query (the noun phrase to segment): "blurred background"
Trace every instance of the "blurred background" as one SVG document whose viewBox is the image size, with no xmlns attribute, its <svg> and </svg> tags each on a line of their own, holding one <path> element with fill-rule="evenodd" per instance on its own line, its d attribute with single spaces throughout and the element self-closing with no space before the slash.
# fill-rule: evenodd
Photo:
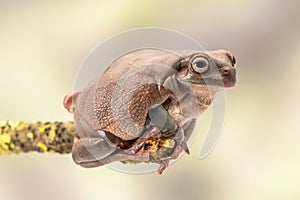
<svg viewBox="0 0 300 200">
<path fill-rule="evenodd" d="M 182 1 L 170 0 L 151 1 L 127 0 L 73 1 L 48 1 L 13 0 L 0 2 L 0 120 L 21 119 L 26 121 L 49 120 L 73 120 L 71 116 L 62 108 L 62 98 L 72 90 L 81 64 L 87 56 L 97 45 L 113 35 L 130 29 L 151 26 L 174 29 L 188 35 L 204 46 L 208 50 L 223 48 L 232 51 L 238 60 L 238 86 L 227 91 L 226 118 L 222 135 L 213 152 L 204 160 L 199 159 L 200 147 L 210 122 L 209 111 L 201 117 L 197 136 L 191 147 L 191 155 L 183 157 L 176 162 L 161 176 L 154 173 L 140 175 L 121 173 L 106 167 L 91 169 L 83 169 L 73 163 L 70 155 L 39 154 L 35 153 L 0 157 L 0 200 L 67 199 L 146 199 L 163 199 L 248 200 L 265 200 L 300 199 L 300 126 L 299 122 L 300 110 L 299 78 L 300 68 L 298 63 L 300 54 L 300 1 L 294 0 L 213 1 L 191 0 Z"/>
</svg>

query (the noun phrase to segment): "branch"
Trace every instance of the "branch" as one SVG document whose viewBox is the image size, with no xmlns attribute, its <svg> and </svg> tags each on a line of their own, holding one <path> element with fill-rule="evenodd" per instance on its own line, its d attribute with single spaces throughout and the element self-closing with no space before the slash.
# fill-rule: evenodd
<svg viewBox="0 0 300 200">
<path fill-rule="evenodd" d="M 2 121 L 0 124 L 0 155 L 17 154 L 23 152 L 29 152 L 33 151 L 42 152 L 50 152 L 64 154 L 70 153 L 72 149 L 73 144 L 78 138 L 73 122 L 44 122 L 28 123 L 21 121 Z"/>
<path fill-rule="evenodd" d="M 73 144 L 77 140 L 79 139 L 73 122 L 45 122 L 27 123 L 20 120 L 18 121 L 0 121 L 0 155 L 7 155 L 31 152 L 33 151 L 42 153 L 46 152 L 64 154 L 71 153 Z M 146 140 L 143 149 L 149 151 L 153 162 L 157 162 L 159 163 L 165 159 L 169 158 L 175 145 L 175 142 L 173 138 L 167 138 L 163 136 L 157 138 L 150 138 Z M 125 149 L 130 147 L 131 141 L 123 141 L 117 145 Z M 142 161 L 131 161 L 124 161 L 124 163 L 138 163 Z"/>
</svg>

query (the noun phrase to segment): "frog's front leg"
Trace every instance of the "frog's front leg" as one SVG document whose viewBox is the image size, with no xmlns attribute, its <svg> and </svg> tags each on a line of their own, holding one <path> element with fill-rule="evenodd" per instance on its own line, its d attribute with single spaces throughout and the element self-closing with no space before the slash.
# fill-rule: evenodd
<svg viewBox="0 0 300 200">
<path fill-rule="evenodd" d="M 182 151 L 184 151 L 188 154 L 190 153 L 187 144 L 187 142 L 191 135 L 194 129 L 196 121 L 196 119 L 187 119 L 187 121 L 180 127 L 175 131 L 175 135 L 174 139 L 179 145 L 176 146 L 172 155 L 172 158 L 175 159 L 179 156 Z"/>
<path fill-rule="evenodd" d="M 183 150 L 188 151 L 188 150 L 186 142 L 190 137 L 195 126 L 196 119 L 189 119 L 180 127 L 179 132 L 176 132 L 175 130 L 175 135 L 174 140 L 176 141 L 177 145 L 176 145 L 172 155 L 171 154 L 171 158 L 164 160 L 161 162 L 159 167 L 157 171 L 160 174 L 168 167 L 170 160 L 175 159 L 178 157 Z M 179 141 L 183 139 L 181 138 L 183 138 L 185 142 L 184 145 L 180 144 L 180 141 L 179 144 L 178 146 L 178 138 L 179 140 Z M 183 136 L 182 134 L 183 132 Z M 190 152 L 186 152 L 188 153 Z"/>
<path fill-rule="evenodd" d="M 162 134 L 168 138 L 173 138 L 176 142 L 176 147 L 172 156 L 173 159 L 176 159 L 182 151 L 183 149 L 188 155 L 189 153 L 187 143 L 186 143 L 188 138 L 185 136 L 185 132 L 184 127 L 181 127 L 175 123 L 175 121 L 171 117 L 168 112 L 164 107 L 160 105 L 153 109 L 149 110 L 148 116 L 149 124 L 154 127 L 158 127 L 161 130 Z"/>
<path fill-rule="evenodd" d="M 164 134 L 169 138 L 173 138 L 175 141 L 176 143 L 173 152 L 169 158 L 161 161 L 160 165 L 157 171 L 160 174 L 168 167 L 170 160 L 177 159 L 182 152 L 183 151 L 184 151 L 188 154 L 190 153 L 187 144 L 187 139 L 185 136 L 184 130 L 183 127 L 178 127 L 176 130 L 168 134 Z"/>
<path fill-rule="evenodd" d="M 182 127 L 178 127 L 174 132 L 175 134 L 173 138 L 175 141 L 176 142 L 176 146 L 172 155 L 172 159 L 174 159 L 178 158 L 178 157 L 182 151 L 184 151 L 188 154 L 190 154 L 187 144 L 187 138 L 185 137 L 184 130 Z"/>
</svg>

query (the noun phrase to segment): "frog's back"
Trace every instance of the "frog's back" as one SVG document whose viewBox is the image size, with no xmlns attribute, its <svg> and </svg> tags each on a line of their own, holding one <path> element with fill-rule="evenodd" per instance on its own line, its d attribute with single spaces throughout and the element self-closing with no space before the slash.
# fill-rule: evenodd
<svg viewBox="0 0 300 200">
<path fill-rule="evenodd" d="M 144 49 L 131 52 L 120 57 L 111 63 L 111 64 L 100 77 L 99 80 L 94 81 L 89 87 L 84 90 L 78 99 L 78 111 L 89 123 L 92 128 L 97 130 L 100 129 L 111 133 L 125 140 L 133 139 L 139 136 L 143 129 L 148 111 L 153 105 L 159 104 L 166 100 L 159 95 L 158 86 L 162 84 L 167 77 L 175 73 L 175 71 L 172 67 L 181 57 L 174 53 L 168 51 L 157 49 Z M 81 105 L 83 104 L 87 105 L 86 101 L 92 102 L 93 108 Z"/>
<path fill-rule="evenodd" d="M 161 49 L 154 49 L 150 48 L 148 49 L 136 50 L 121 56 L 112 62 L 107 68 L 102 75 L 101 74 L 100 80 L 112 82 L 115 82 L 119 80 L 122 76 L 130 71 L 134 70 L 143 66 L 145 67 L 154 64 L 164 65 L 166 67 L 172 67 L 175 62 L 181 58 L 179 55 L 173 52 Z"/>
</svg>

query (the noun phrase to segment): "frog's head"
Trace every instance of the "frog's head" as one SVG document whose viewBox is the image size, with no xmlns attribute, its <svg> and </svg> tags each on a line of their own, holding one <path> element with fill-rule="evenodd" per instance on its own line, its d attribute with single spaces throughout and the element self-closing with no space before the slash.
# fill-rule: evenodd
<svg viewBox="0 0 300 200">
<path fill-rule="evenodd" d="M 236 64 L 236 60 L 234 56 L 229 52 L 225 50 L 218 50 L 216 51 L 208 51 L 204 52 L 194 53 L 184 58 L 179 61 L 177 67 L 176 67 L 179 72 L 178 79 L 184 82 L 188 82 L 192 84 L 201 85 L 207 85 L 225 87 L 233 87 L 236 82 L 236 70 L 235 66 Z"/>
</svg>

